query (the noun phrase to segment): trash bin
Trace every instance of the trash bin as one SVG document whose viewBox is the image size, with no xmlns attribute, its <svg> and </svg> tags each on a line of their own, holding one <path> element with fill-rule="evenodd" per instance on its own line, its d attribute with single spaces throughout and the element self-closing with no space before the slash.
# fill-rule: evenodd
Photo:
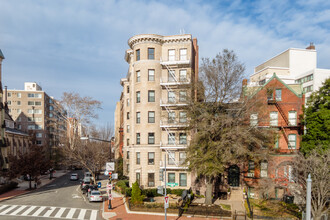
<svg viewBox="0 0 330 220">
<path fill-rule="evenodd" d="M 294 196 L 286 195 L 284 195 L 284 202 L 289 204 L 293 204 L 294 198 Z"/>
</svg>

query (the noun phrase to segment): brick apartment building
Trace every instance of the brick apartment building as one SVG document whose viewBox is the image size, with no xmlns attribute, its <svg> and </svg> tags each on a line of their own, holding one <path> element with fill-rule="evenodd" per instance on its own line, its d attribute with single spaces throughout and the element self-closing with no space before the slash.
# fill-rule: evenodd
<svg viewBox="0 0 330 220">
<path fill-rule="evenodd" d="M 116 106 L 115 123 L 117 156 L 121 154 L 124 160 L 124 174 L 128 176 L 130 186 L 137 180 L 143 188 L 165 185 L 160 173 L 165 167 L 164 157 L 166 156 L 167 176 L 167 182 L 176 188 L 189 188 L 191 184 L 191 174 L 182 164 L 186 157 L 185 149 L 190 142 L 190 132 L 186 130 L 187 124 L 187 116 L 185 108 L 187 104 L 187 97 L 192 93 L 191 85 L 198 77 L 198 51 L 197 40 L 188 35 L 163 36 L 150 34 L 132 36 L 128 41 L 129 48 L 125 54 L 125 58 L 129 65 L 127 76 L 120 81 L 123 88 L 120 99 Z"/>
<path fill-rule="evenodd" d="M 63 117 L 64 113 L 62 109 L 55 99 L 42 90 L 42 89 L 36 82 L 24 82 L 24 90 L 17 90 L 9 89 L 7 93 L 9 112 L 16 124 L 16 128 L 25 132 L 34 134 L 36 137 L 37 145 L 44 146 L 48 149 L 50 158 L 55 158 L 56 149 L 58 145 L 60 136 L 65 134 L 66 130 L 66 119 Z"/>
</svg>

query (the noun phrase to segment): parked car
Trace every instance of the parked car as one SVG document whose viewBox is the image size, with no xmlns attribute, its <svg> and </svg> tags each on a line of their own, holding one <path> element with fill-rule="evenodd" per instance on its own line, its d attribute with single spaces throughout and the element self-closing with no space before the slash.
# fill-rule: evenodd
<svg viewBox="0 0 330 220">
<path fill-rule="evenodd" d="M 79 179 L 79 175 L 76 173 L 72 173 L 70 177 L 70 181 L 71 180 L 75 181 Z"/>
<path fill-rule="evenodd" d="M 90 181 L 86 181 L 84 179 L 81 183 L 81 189 L 85 188 L 85 187 L 90 185 L 92 183 Z"/>
<path fill-rule="evenodd" d="M 99 201 L 99 202 L 103 201 L 103 197 L 100 192 L 101 191 L 93 190 L 87 193 L 89 202 L 95 202 Z"/>
</svg>

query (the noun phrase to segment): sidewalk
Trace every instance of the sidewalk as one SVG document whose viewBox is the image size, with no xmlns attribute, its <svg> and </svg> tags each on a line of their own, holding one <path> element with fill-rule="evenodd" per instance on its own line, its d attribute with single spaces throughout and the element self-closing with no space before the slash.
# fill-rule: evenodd
<svg viewBox="0 0 330 220">
<path fill-rule="evenodd" d="M 111 203 L 112 205 L 112 210 L 108 210 L 108 201 L 104 201 L 103 204 L 103 210 L 102 217 L 105 219 L 115 219 L 136 220 L 163 220 L 164 218 L 164 213 L 154 213 L 140 212 L 136 212 L 128 210 L 127 206 L 125 203 L 125 198 L 121 195 L 113 191 L 112 196 L 113 194 L 113 199 Z M 207 220 L 220 219 L 218 218 L 207 218 L 199 217 L 183 216 L 179 218 L 177 214 L 174 214 L 170 213 L 172 214 L 167 214 L 167 219 L 170 220 L 177 220 L 175 219 L 185 220 L 189 219 L 196 220 Z"/>
<path fill-rule="evenodd" d="M 29 181 L 22 181 L 21 183 L 20 181 L 17 188 L 5 193 L 0 195 L 0 201 L 12 198 L 13 197 L 17 196 L 30 192 L 34 190 L 34 181 L 31 181 L 31 185 L 32 189 L 30 191 L 29 188 Z M 39 188 L 50 183 L 56 179 L 57 178 L 64 175 L 70 171 L 64 170 L 59 170 L 54 173 L 53 172 L 53 177 L 51 181 L 49 178 L 49 174 L 45 175 L 42 175 L 40 178 L 40 182 L 41 182 L 38 186 L 37 184 L 37 188 Z"/>
</svg>

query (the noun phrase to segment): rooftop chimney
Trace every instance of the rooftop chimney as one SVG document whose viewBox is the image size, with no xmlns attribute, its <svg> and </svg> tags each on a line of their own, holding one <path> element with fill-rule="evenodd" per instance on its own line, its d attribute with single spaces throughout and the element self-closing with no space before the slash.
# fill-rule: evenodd
<svg viewBox="0 0 330 220">
<path fill-rule="evenodd" d="M 306 49 L 311 50 L 315 50 L 315 46 L 312 41 L 310 44 Z"/>
</svg>

